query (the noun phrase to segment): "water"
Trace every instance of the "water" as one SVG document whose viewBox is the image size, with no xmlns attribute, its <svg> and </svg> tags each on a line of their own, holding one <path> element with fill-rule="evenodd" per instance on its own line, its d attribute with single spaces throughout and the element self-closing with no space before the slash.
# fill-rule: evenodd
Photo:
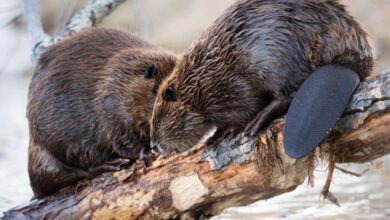
<svg viewBox="0 0 390 220">
<path fill-rule="evenodd" d="M 330 190 L 340 201 L 341 207 L 336 206 L 327 201 L 323 201 L 319 196 L 326 177 L 325 167 L 323 167 L 315 172 L 316 177 L 315 179 L 316 183 L 314 189 L 304 184 L 300 186 L 293 192 L 272 198 L 267 201 L 261 201 L 245 207 L 226 209 L 220 216 L 212 218 L 213 220 L 250 219 L 348 219 L 390 219 L 390 156 L 386 156 L 374 162 L 374 164 L 383 164 L 383 168 L 376 168 L 367 164 L 361 165 L 345 165 L 342 167 L 354 171 L 361 172 L 370 166 L 370 170 L 361 177 L 357 177 L 346 174 L 339 171 L 335 171 L 333 181 Z"/>
<path fill-rule="evenodd" d="M 27 171 L 27 155 L 28 137 L 27 120 L 25 117 L 25 109 L 27 98 L 28 79 L 20 76 L 16 77 L 0 75 L 0 175 L 1 179 L 0 184 L 0 212 L 19 204 L 25 203 L 33 196 L 29 186 Z"/>
<path fill-rule="evenodd" d="M 27 155 L 28 137 L 27 120 L 25 116 L 29 78 L 24 75 L 32 68 L 32 62 L 30 61 L 31 47 L 30 39 L 25 30 L 14 26 L 9 25 L 0 27 L 0 128 L 0 212 L 20 204 L 26 203 L 32 196 L 32 192 L 29 186 L 29 182 L 27 172 Z M 0 20 L 3 26 L 5 21 L 8 21 L 19 14 L 21 9 L 20 2 L 13 2 L 16 4 L 5 5 L 4 1 L 0 0 L 0 9 L 4 9 L 4 7 L 11 7 L 15 10 L 4 10 L 0 15 Z"/>
</svg>

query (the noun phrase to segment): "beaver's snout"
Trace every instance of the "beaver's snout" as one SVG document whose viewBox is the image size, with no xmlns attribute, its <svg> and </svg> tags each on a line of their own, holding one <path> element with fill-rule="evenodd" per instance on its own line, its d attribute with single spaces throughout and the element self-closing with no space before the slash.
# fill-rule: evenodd
<svg viewBox="0 0 390 220">
<path fill-rule="evenodd" d="M 152 149 L 153 150 L 159 153 L 167 156 L 173 153 L 180 153 L 190 149 L 192 146 L 191 144 L 187 144 L 185 143 L 181 144 L 177 144 L 177 142 L 163 143 L 153 140 L 152 140 L 150 144 L 150 145 Z M 179 142 L 181 142 L 180 140 Z"/>
<path fill-rule="evenodd" d="M 163 151 L 160 145 L 155 143 L 156 142 L 151 141 L 150 145 L 151 149 L 159 153 L 163 153 Z"/>
<path fill-rule="evenodd" d="M 172 153 L 170 149 L 169 151 L 170 148 L 165 147 L 165 145 L 164 145 L 152 140 L 150 144 L 151 148 L 158 153 L 165 155 L 168 155 Z"/>
</svg>

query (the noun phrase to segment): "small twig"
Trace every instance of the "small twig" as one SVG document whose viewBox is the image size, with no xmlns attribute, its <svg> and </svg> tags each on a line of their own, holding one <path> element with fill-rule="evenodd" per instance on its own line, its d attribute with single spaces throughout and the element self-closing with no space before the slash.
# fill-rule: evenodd
<svg viewBox="0 0 390 220">
<path fill-rule="evenodd" d="M 354 176 L 359 177 L 363 175 L 364 174 L 369 171 L 369 168 L 367 168 L 363 171 L 360 173 L 358 173 L 351 171 L 345 169 L 337 166 L 335 166 L 335 169 L 339 170 L 344 173 Z"/>
<path fill-rule="evenodd" d="M 340 206 L 337 199 L 333 194 L 329 192 L 330 184 L 331 184 L 335 166 L 335 156 L 331 151 L 330 154 L 328 165 L 328 171 L 326 181 L 322 191 L 321 194 L 323 198 L 323 199 L 327 199 L 337 206 Z"/>
<path fill-rule="evenodd" d="M 334 204 L 339 207 L 341 206 L 337 198 L 330 192 L 328 192 L 327 195 L 326 199 L 327 199 Z"/>
<path fill-rule="evenodd" d="M 28 29 L 32 38 L 34 47 L 33 56 L 33 60 L 37 59 L 42 51 L 40 50 L 41 48 L 36 46 L 41 44 L 50 37 L 45 33 L 43 29 L 41 20 L 38 7 L 38 3 L 34 0 L 23 0 L 24 7 L 25 13 Z"/>
<path fill-rule="evenodd" d="M 315 156 L 315 152 L 314 151 L 307 156 L 309 170 L 308 168 L 308 186 L 311 186 L 313 188 L 315 185 L 315 177 L 314 172 L 316 160 Z"/>
<path fill-rule="evenodd" d="M 88 27 L 92 27 L 99 23 L 102 19 L 111 13 L 115 8 L 127 0 L 90 0 L 88 4 L 85 5 L 82 9 L 72 16 L 70 20 L 68 21 L 64 31 L 62 32 L 61 36 L 67 36 L 84 28 Z"/>
</svg>

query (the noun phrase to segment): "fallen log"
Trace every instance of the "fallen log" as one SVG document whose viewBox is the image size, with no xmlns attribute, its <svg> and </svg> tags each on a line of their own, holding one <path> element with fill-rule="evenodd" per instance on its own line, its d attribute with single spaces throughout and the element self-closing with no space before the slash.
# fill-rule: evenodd
<svg viewBox="0 0 390 220">
<path fill-rule="evenodd" d="M 267 199 L 277 195 L 291 191 L 304 182 L 306 177 L 310 178 L 317 159 L 333 160 L 337 163 L 365 163 L 390 153 L 390 71 L 361 83 L 337 126 L 313 153 L 301 159 L 292 159 L 284 153 L 282 128 L 284 124 L 284 118 L 277 119 L 263 132 L 257 138 L 242 140 L 238 136 L 232 139 L 222 141 L 219 145 L 206 147 L 201 144 L 189 152 L 165 158 L 159 158 L 145 169 L 138 169 L 134 166 L 119 172 L 103 175 L 91 181 L 85 181 L 77 186 L 65 189 L 53 196 L 39 200 L 35 200 L 25 205 L 14 208 L 5 212 L 3 219 L 152 219 L 168 219 L 184 217 L 215 216 L 228 207 L 246 205 L 262 199 Z"/>
</svg>

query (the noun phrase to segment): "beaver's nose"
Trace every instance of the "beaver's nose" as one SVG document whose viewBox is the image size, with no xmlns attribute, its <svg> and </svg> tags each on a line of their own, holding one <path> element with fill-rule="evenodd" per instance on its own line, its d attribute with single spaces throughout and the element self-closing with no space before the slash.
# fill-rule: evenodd
<svg viewBox="0 0 390 220">
<path fill-rule="evenodd" d="M 150 145 L 151 149 L 157 151 L 159 150 L 158 145 L 156 144 L 152 141 L 151 140 Z"/>
</svg>

